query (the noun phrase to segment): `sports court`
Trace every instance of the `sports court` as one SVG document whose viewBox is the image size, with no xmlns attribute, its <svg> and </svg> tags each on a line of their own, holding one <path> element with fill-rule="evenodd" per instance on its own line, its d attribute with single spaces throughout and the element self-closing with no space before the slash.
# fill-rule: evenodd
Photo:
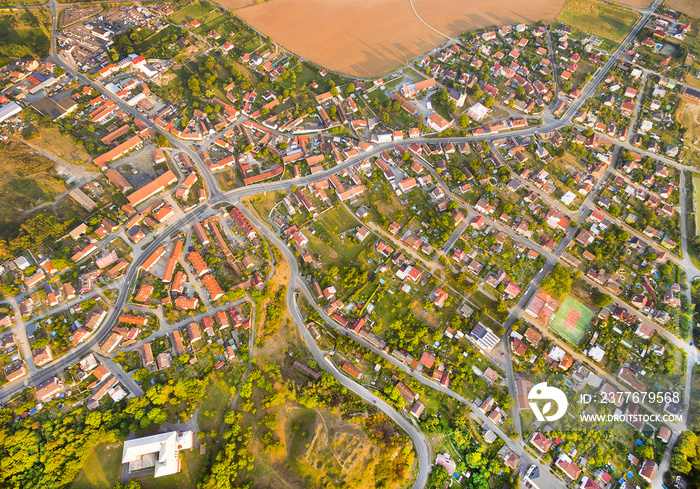
<svg viewBox="0 0 700 489">
<path fill-rule="evenodd" d="M 550 323 L 550 328 L 565 339 L 578 346 L 584 334 L 588 331 L 590 321 L 594 315 L 593 311 L 588 308 L 572 296 L 568 295 L 563 302 Z"/>
</svg>

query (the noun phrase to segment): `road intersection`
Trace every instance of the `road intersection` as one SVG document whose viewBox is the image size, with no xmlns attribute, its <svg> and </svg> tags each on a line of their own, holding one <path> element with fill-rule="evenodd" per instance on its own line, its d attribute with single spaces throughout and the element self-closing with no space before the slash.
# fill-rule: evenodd
<svg viewBox="0 0 700 489">
<path fill-rule="evenodd" d="M 347 388 L 383 411 L 405 430 L 411 438 L 417 451 L 419 471 L 413 488 L 424 488 L 430 469 L 430 455 L 424 435 L 410 421 L 365 388 L 339 372 L 318 347 L 307 331 L 297 305 L 298 293 L 303 294 L 329 324 L 345 334 L 344 328 L 323 313 L 315 302 L 307 283 L 301 278 L 294 254 L 265 223 L 241 203 L 244 197 L 270 191 L 288 190 L 325 179 L 334 174 L 399 145 L 430 143 L 490 142 L 505 135 L 485 134 L 474 136 L 420 138 L 402 142 L 378 144 L 368 151 L 321 172 L 300 178 L 266 182 L 235 189 L 225 192 L 220 189 L 217 180 L 190 145 L 168 134 L 169 142 L 178 150 L 186 153 L 194 162 L 205 183 L 209 200 L 189 212 L 167 227 L 135 258 L 126 271 L 120 283 L 126 285 L 133 283 L 143 261 L 175 231 L 183 229 L 216 213 L 215 208 L 221 204 L 236 204 L 266 237 L 277 246 L 289 261 L 291 268 L 290 281 L 287 291 L 287 306 L 309 349 L 319 364 Z M 104 323 L 88 340 L 57 360 L 40 369 L 30 367 L 30 373 L 23 379 L 0 388 L 0 402 L 5 402 L 24 389 L 32 387 L 60 373 L 96 347 L 116 324 L 119 313 L 126 304 L 130 295 L 129 287 L 122 286 Z M 598 70 L 562 118 L 556 119 L 548 110 L 542 117 L 543 123 L 539 126 L 508 132 L 506 137 L 529 136 L 572 125 L 573 117 L 588 99 L 594 95 L 606 74 L 619 60 L 624 49 L 637 35 L 662 0 L 655 0 L 648 10 L 640 11 L 642 17 L 618 48 Z M 496 426 L 466 398 L 410 369 L 389 355 L 376 349 L 362 338 L 351 333 L 351 337 L 360 344 L 380 355 L 422 383 L 453 397 L 472 410 L 473 415 L 495 432 L 522 460 L 524 469 L 531 464 L 539 464 L 543 489 L 561 487 L 562 481 L 550 471 L 546 464 L 541 464 L 525 449 L 522 438 L 512 440 Z M 570 229 L 552 253 L 546 253 L 546 265 L 534 278 L 529 289 L 512 309 L 505 324 L 504 344 L 508 344 L 510 329 L 536 290 L 538 285 L 558 260 L 587 216 L 592 210 L 592 203 L 609 174 L 608 170 L 575 214 L 579 224 Z M 153 122 L 105 88 L 103 84 L 90 79 L 80 73 L 57 52 L 56 37 L 59 5 L 52 0 L 47 4 L 52 13 L 51 59 L 83 84 L 88 84 L 118 105 L 123 110 L 148 126 L 155 129 Z M 697 350 L 664 330 L 656 328 L 661 334 L 688 353 L 688 370 L 686 378 L 686 413 L 693 365 L 698 361 Z M 510 353 L 506 347 L 505 366 L 510 394 L 516 399 L 512 414 L 518 434 L 522 435 L 515 389 L 515 379 Z M 681 218 L 681 239 L 682 258 L 679 263 L 694 276 L 700 273 L 690 260 L 687 250 L 687 231 L 684 218 Z M 681 170 L 681 215 L 686 217 L 685 200 L 685 171 L 698 172 L 698 170 L 655 155 L 651 156 Z M 458 202 L 462 210 L 471 210 L 441 182 L 448 195 Z M 667 468 L 671 454 L 667 451 L 661 469 Z M 628 143 L 615 143 L 617 152 L 620 147 L 633 148 Z M 642 314 L 631 308 L 632 313 Z M 676 429 L 674 439 L 679 435 Z"/>
</svg>

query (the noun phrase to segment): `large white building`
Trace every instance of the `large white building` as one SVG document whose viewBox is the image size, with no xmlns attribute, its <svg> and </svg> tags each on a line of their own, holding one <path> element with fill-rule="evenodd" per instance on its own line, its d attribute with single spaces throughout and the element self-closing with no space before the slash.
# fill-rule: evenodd
<svg viewBox="0 0 700 489">
<path fill-rule="evenodd" d="M 480 103 L 477 102 L 468 109 L 467 114 L 469 117 L 477 122 L 481 122 L 489 115 L 491 111 L 486 107 Z"/>
<path fill-rule="evenodd" d="M 192 449 L 194 439 L 192 431 L 180 432 L 173 431 L 156 435 L 124 441 L 122 460 L 122 464 L 128 464 L 129 473 L 154 467 L 154 478 L 175 474 L 180 471 L 180 464 L 179 451 Z"/>
<path fill-rule="evenodd" d="M 4 122 L 6 120 L 22 111 L 22 107 L 15 102 L 11 100 L 10 102 L 0 107 L 0 122 Z"/>
</svg>

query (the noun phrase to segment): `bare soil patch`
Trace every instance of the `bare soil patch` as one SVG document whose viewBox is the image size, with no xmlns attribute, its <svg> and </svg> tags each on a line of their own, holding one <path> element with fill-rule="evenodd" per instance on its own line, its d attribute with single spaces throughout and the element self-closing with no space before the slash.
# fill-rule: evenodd
<svg viewBox="0 0 700 489">
<path fill-rule="evenodd" d="M 59 130 L 55 128 L 40 127 L 38 137 L 30 141 L 30 143 L 45 150 L 53 153 L 71 165 L 81 166 L 91 161 L 91 157 L 83 148 L 78 146 L 73 139 L 69 136 L 61 134 Z"/>
<path fill-rule="evenodd" d="M 408 0 L 272 0 L 268 2 L 240 9 L 236 12 L 241 18 L 290 51 L 317 64 L 348 75 L 370 78 L 377 77 L 388 72 L 421 54 L 445 42 L 446 38 L 423 23 L 415 14 Z M 540 19 L 554 20 L 561 10 L 564 0 L 534 0 L 525 4 L 517 0 L 497 2 L 482 0 L 467 2 L 460 0 L 414 0 L 416 11 L 432 27 L 449 36 L 456 36 L 467 30 L 519 22 L 535 22 Z M 235 9 L 241 0 L 222 0 L 221 5 Z"/>
</svg>

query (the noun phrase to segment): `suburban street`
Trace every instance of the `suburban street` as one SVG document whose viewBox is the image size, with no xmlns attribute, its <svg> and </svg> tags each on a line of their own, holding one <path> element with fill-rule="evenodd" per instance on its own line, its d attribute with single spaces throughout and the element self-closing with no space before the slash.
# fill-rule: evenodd
<svg viewBox="0 0 700 489">
<path fill-rule="evenodd" d="M 639 10 L 642 16 L 617 49 L 597 71 L 561 119 L 554 118 L 549 109 L 543 114 L 540 126 L 511 131 L 505 134 L 485 134 L 474 136 L 423 137 L 404 141 L 375 144 L 370 150 L 341 162 L 332 168 L 298 178 L 270 181 L 222 191 L 216 178 L 190 144 L 166 133 L 175 151 L 185 153 L 192 159 L 205 184 L 208 200 L 161 229 L 157 236 L 140 250 L 134 250 L 134 259 L 118 283 L 118 293 L 101 325 L 87 340 L 56 360 L 41 368 L 34 366 L 24 323 L 18 310 L 17 297 L 6 300 L 18 319 L 12 329 L 28 367 L 28 375 L 0 388 L 0 403 L 5 403 L 21 392 L 61 373 L 90 352 L 96 352 L 98 357 L 133 395 L 143 395 L 143 390 L 113 360 L 99 353 L 98 345 L 118 322 L 118 317 L 123 308 L 138 308 L 129 302 L 133 284 L 144 261 L 157 248 L 169 240 L 172 234 L 217 213 L 221 204 L 235 204 L 266 239 L 280 250 L 290 265 L 290 280 L 287 288 L 286 305 L 309 350 L 319 366 L 331 374 L 346 388 L 383 412 L 408 434 L 415 448 L 418 462 L 418 473 L 413 489 L 425 488 L 434 456 L 425 437 L 411 417 L 399 412 L 365 387 L 338 370 L 331 360 L 318 346 L 309 333 L 298 305 L 298 296 L 303 295 L 329 326 L 385 359 L 397 368 L 426 386 L 446 394 L 464 405 L 480 423 L 494 431 L 510 449 L 521 458 L 521 473 L 535 463 L 540 469 L 539 488 L 552 489 L 563 487 L 564 481 L 550 470 L 549 465 L 532 456 L 524 447 L 523 430 L 515 387 L 516 378 L 509 344 L 511 329 L 551 269 L 557 264 L 585 220 L 595 208 L 593 203 L 614 170 L 609 167 L 575 212 L 554 199 L 544 196 L 546 203 L 565 212 L 575 221 L 551 253 L 486 215 L 488 223 L 544 256 L 547 262 L 528 285 L 527 289 L 510 311 L 504 324 L 505 332 L 502 337 L 506 355 L 499 359 L 505 371 L 509 393 L 515 400 L 510 416 L 520 437 L 513 440 L 481 412 L 469 399 L 414 370 L 337 323 L 318 306 L 308 284 L 302 276 L 294 253 L 272 228 L 242 202 L 245 197 L 267 192 L 284 191 L 318 182 L 397 146 L 428 143 L 487 142 L 495 157 L 506 163 L 492 141 L 506 137 L 531 136 L 571 125 L 574 116 L 587 100 L 595 95 L 606 74 L 619 60 L 626 47 L 637 35 L 661 1 L 656 0 L 647 10 Z M 688 254 L 688 231 L 685 217 L 691 212 L 687 207 L 686 172 L 700 173 L 697 169 L 645 151 L 624 142 L 615 141 L 613 163 L 621 148 L 632 149 L 680 170 L 681 255 L 670 258 L 687 272 L 689 281 L 700 274 Z M 57 4 L 55 0 L 50 0 L 48 7 L 52 13 L 51 59 L 83 84 L 89 85 L 145 125 L 157 130 L 153 122 L 104 87 L 103 83 L 91 79 L 78 72 L 56 49 L 58 9 L 74 4 Z M 620 298 L 611 294 L 612 299 L 644 323 L 653 324 L 656 332 L 688 355 L 684 396 L 684 422 L 672 426 L 674 441 L 686 427 L 693 366 L 700 361 L 697 348 L 670 333 Z M 456 202 L 465 219 L 443 246 L 442 253 L 448 253 L 467 228 L 469 218 L 480 214 L 454 194 L 426 159 L 416 158 L 432 175 L 448 197 Z M 211 307 L 205 313 L 170 324 L 163 324 L 158 334 L 167 334 L 202 316 L 231 307 L 230 303 L 223 306 Z M 404 250 L 433 273 L 440 269 L 435 263 L 428 263 L 410 250 Z M 660 473 L 670 467 L 671 443 L 660 467 Z M 618 219 L 609 218 L 632 234 L 645 238 Z M 255 338 L 254 319 L 248 349 L 252 359 Z M 247 296 L 232 304 L 250 303 L 255 318 L 255 303 Z M 662 489 L 662 477 L 656 477 L 652 489 Z M 85 176 L 77 171 L 70 176 L 80 183 Z M 378 226 L 366 225 L 376 234 L 384 233 Z M 142 339 L 125 351 L 136 349 L 144 343 Z M 530 182 L 523 182 L 528 189 L 540 193 Z M 606 380 L 615 383 L 616 379 L 607 374 Z M 547 32 L 547 42 L 551 49 L 551 38 Z M 250 360 L 244 378 L 248 375 L 251 367 Z M 584 277 L 593 288 L 598 286 Z M 581 354 L 577 360 L 586 361 Z M 200 287 L 195 279 L 194 287 Z"/>
</svg>

